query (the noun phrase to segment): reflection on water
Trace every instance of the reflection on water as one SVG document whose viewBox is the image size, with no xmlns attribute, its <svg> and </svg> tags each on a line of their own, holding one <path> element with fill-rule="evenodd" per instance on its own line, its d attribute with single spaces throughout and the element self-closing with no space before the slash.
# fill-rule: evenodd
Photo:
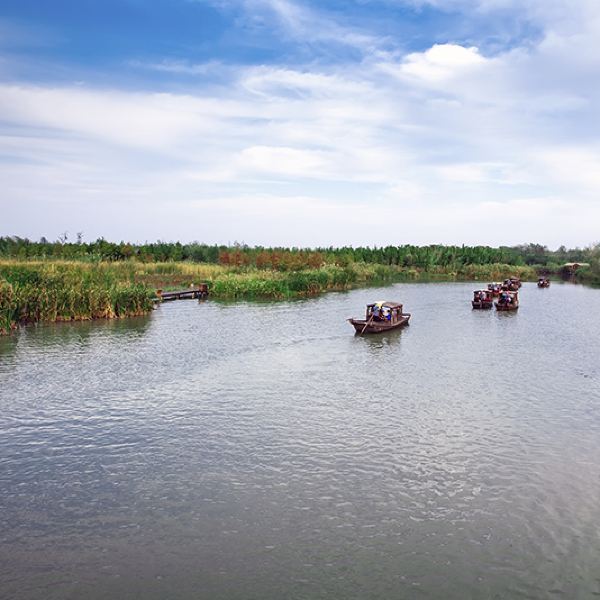
<svg viewBox="0 0 600 600">
<path fill-rule="evenodd" d="M 0 336 L 0 360 L 7 360 L 12 357 L 13 357 L 16 352 L 18 340 L 17 336 L 10 335 L 8 336 Z"/>
<path fill-rule="evenodd" d="M 521 291 L 519 312 L 471 311 L 472 284 L 399 284 L 386 289 L 360 290 L 290 303 L 227 303 L 184 301 L 165 304 L 148 318 L 32 327 L 0 343 L 0 597 L 25 599 L 106 598 L 588 598 L 600 593 L 600 321 L 589 317 L 600 310 L 599 290 L 555 284 L 546 291 L 527 283 Z M 382 296 L 401 301 L 412 315 L 410 327 L 375 336 L 355 336 L 345 317 L 362 314 L 366 303 Z"/>
<path fill-rule="evenodd" d="M 395 346 L 401 343 L 402 328 L 394 330 L 375 335 L 361 335 L 355 332 L 354 336 L 357 344 L 362 344 L 374 351 L 388 348 L 392 346 Z"/>
<path fill-rule="evenodd" d="M 115 337 L 122 336 L 131 339 L 144 336 L 151 322 L 152 314 L 132 318 L 86 321 L 80 321 L 49 323 L 40 323 L 23 327 L 19 331 L 8 336 L 0 337 L 0 353 L 13 353 L 20 343 L 26 343 L 28 347 L 34 347 L 41 350 L 58 346 L 63 347 L 72 344 L 86 344 L 93 341 L 94 336 L 108 336 Z"/>
</svg>

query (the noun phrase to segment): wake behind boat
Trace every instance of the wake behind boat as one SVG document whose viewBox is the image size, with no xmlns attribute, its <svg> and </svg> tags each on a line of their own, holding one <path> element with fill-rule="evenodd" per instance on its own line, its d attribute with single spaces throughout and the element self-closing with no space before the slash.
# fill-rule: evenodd
<svg viewBox="0 0 600 600">
<path fill-rule="evenodd" d="M 381 301 L 367 305 L 365 319 L 357 319 L 351 318 L 347 320 L 354 326 L 356 333 L 360 334 L 365 333 L 380 333 L 408 325 L 411 314 L 403 312 L 403 305 L 392 301 Z"/>
</svg>

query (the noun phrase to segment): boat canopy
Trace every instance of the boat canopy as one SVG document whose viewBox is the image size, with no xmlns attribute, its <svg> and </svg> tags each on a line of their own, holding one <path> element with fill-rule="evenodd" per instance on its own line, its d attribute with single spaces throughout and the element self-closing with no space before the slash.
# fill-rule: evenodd
<svg viewBox="0 0 600 600">
<path fill-rule="evenodd" d="M 367 305 L 367 307 L 376 307 L 379 309 L 386 307 L 385 308 L 393 309 L 398 308 L 402 308 L 402 304 L 398 303 L 394 301 L 377 301 L 377 302 L 370 304 Z"/>
</svg>

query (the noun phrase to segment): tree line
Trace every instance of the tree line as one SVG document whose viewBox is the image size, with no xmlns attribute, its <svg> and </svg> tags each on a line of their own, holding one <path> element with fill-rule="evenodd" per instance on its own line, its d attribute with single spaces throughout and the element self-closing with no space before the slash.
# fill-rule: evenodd
<svg viewBox="0 0 600 600">
<path fill-rule="evenodd" d="M 503 246 L 496 248 L 488 246 L 438 245 L 417 246 L 408 244 L 379 247 L 330 247 L 309 249 L 297 248 L 250 246 L 244 244 L 224 245 L 211 245 L 198 242 L 187 243 L 158 241 L 150 243 L 136 244 L 125 242 L 111 242 L 101 238 L 91 242 L 83 242 L 80 233 L 76 242 L 69 242 L 65 234 L 55 241 L 50 241 L 45 238 L 35 241 L 15 236 L 0 237 L 0 257 L 20 259 L 44 259 L 102 261 L 123 261 L 134 259 L 143 262 L 171 262 L 184 261 L 286 271 L 317 267 L 328 264 L 343 266 L 359 262 L 428 270 L 438 267 L 458 269 L 466 265 L 504 264 L 520 266 L 529 265 L 555 269 L 567 262 L 589 262 L 597 260 L 600 246 L 570 249 L 563 246 L 553 251 L 543 245 L 531 243 L 515 246 Z"/>
</svg>

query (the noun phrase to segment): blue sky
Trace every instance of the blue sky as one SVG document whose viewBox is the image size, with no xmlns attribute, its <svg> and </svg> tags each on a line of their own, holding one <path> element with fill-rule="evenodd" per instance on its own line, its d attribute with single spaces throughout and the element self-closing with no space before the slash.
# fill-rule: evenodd
<svg viewBox="0 0 600 600">
<path fill-rule="evenodd" d="M 600 5 L 596 0 L 379 0 L 312 2 L 297 0 L 52 0 L 2 0 L 0 7 L 0 180 L 2 184 L 0 234 L 55 238 L 63 232 L 84 232 L 85 239 L 169 240 L 293 245 L 437 243 L 584 245 L 598 241 L 600 217 L 600 142 L 598 121 Z"/>
</svg>

